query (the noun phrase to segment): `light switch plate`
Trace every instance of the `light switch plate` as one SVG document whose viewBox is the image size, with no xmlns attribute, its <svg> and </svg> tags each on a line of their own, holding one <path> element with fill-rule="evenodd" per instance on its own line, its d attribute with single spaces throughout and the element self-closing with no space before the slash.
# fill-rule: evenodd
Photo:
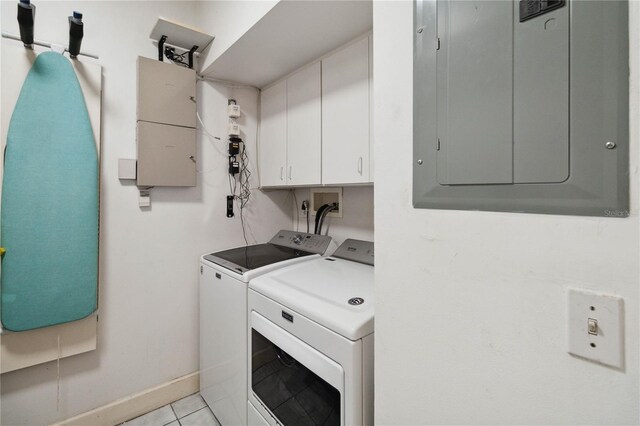
<svg viewBox="0 0 640 426">
<path fill-rule="evenodd" d="M 624 366 L 623 301 L 621 297 L 584 290 L 570 288 L 567 295 L 568 307 L 568 352 L 574 355 L 589 359 L 607 365 L 619 368 Z M 591 334 L 589 327 L 591 323 Z M 594 334 L 594 323 L 596 325 Z"/>
</svg>

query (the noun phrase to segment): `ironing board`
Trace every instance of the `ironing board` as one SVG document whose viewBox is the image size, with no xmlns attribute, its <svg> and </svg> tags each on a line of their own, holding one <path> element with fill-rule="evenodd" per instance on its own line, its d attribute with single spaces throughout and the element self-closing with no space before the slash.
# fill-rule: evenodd
<svg viewBox="0 0 640 426">
<path fill-rule="evenodd" d="M 10 122 L 5 153 L 1 211 L 0 244 L 6 251 L 2 259 L 2 274 L 0 280 L 1 311 L 0 316 L 3 328 L 14 331 L 23 331 L 77 320 L 92 314 L 97 308 L 98 258 L 98 155 L 84 97 L 75 73 L 68 59 L 56 52 L 46 52 L 38 55 L 24 83 Z"/>
</svg>

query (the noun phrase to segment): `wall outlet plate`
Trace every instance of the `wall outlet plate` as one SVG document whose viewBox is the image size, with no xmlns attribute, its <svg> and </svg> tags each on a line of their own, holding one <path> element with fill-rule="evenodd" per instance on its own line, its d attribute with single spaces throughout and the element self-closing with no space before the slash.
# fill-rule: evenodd
<svg viewBox="0 0 640 426">
<path fill-rule="evenodd" d="M 150 189 L 139 189 L 139 207 L 151 207 Z"/>
<path fill-rule="evenodd" d="M 569 288 L 567 296 L 568 322 L 567 326 L 568 334 L 568 352 L 574 355 L 595 361 L 600 363 L 622 369 L 624 362 L 623 304 L 623 299 L 619 297 L 580 289 Z"/>
<path fill-rule="evenodd" d="M 324 204 L 333 203 L 338 203 L 338 209 L 328 213 L 327 217 L 334 217 L 343 218 L 343 194 L 342 187 L 322 187 L 320 188 L 310 188 L 310 208 L 311 214 L 315 216 L 319 207 L 320 207 Z"/>
</svg>

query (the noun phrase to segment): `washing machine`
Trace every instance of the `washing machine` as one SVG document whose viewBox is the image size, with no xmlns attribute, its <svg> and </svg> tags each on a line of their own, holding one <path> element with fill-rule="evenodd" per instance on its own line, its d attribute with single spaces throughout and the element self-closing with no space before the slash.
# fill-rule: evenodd
<svg viewBox="0 0 640 426">
<path fill-rule="evenodd" d="M 249 370 L 247 411 L 249 425 L 295 426 L 304 425 L 373 425 L 374 369 L 374 243 L 347 239 L 331 257 L 320 258 L 279 269 L 251 280 L 249 284 L 249 336 Z"/>
<path fill-rule="evenodd" d="M 247 299 L 248 283 L 259 276 L 282 267 L 318 258 L 336 248 L 331 237 L 283 230 L 277 233 L 268 243 L 244 246 L 203 255 L 200 264 L 200 393 L 222 425 L 247 425 L 247 420 L 247 329 Z"/>
</svg>

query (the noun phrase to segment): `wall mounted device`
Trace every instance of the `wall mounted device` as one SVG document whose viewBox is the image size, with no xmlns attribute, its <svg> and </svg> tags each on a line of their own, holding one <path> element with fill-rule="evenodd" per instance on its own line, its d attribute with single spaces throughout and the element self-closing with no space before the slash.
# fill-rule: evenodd
<svg viewBox="0 0 640 426">
<path fill-rule="evenodd" d="M 519 0 L 519 19 L 521 23 L 552 11 L 565 5 L 565 0 Z"/>
<path fill-rule="evenodd" d="M 230 175 L 234 176 L 240 172 L 240 164 L 237 160 L 235 156 L 230 156 L 229 159 L 229 171 L 228 169 Z"/>
<path fill-rule="evenodd" d="M 169 60 L 188 66 L 192 70 L 194 63 L 194 56 L 200 53 L 210 45 L 214 37 L 199 30 L 189 26 L 161 17 L 159 17 L 149 37 L 157 42 L 158 50 L 158 60 L 163 62 L 165 54 Z M 174 49 L 182 49 L 183 54 L 178 55 Z M 185 53 L 188 57 L 187 62 L 183 61 Z"/>
<path fill-rule="evenodd" d="M 229 118 L 238 118 L 241 116 L 240 107 L 235 99 L 229 99 L 228 102 L 228 114 Z"/>
<path fill-rule="evenodd" d="M 416 0 L 414 4 L 414 128 L 413 203 L 416 208 L 433 208 L 625 217 L 629 214 L 628 92 L 628 3 L 624 1 L 492 1 Z"/>
<path fill-rule="evenodd" d="M 228 195 L 227 197 L 226 210 L 226 214 L 227 218 L 231 218 L 234 217 L 233 205 L 234 197 L 233 195 Z"/>
<path fill-rule="evenodd" d="M 240 152 L 240 144 L 242 141 L 242 139 L 235 137 L 231 137 L 229 140 L 228 152 L 230 156 L 235 156 L 239 154 Z"/>
<path fill-rule="evenodd" d="M 139 56 L 137 64 L 138 81 L 137 94 L 137 185 L 142 187 L 163 186 L 196 186 L 196 74 L 194 70 L 157 61 Z"/>
</svg>

